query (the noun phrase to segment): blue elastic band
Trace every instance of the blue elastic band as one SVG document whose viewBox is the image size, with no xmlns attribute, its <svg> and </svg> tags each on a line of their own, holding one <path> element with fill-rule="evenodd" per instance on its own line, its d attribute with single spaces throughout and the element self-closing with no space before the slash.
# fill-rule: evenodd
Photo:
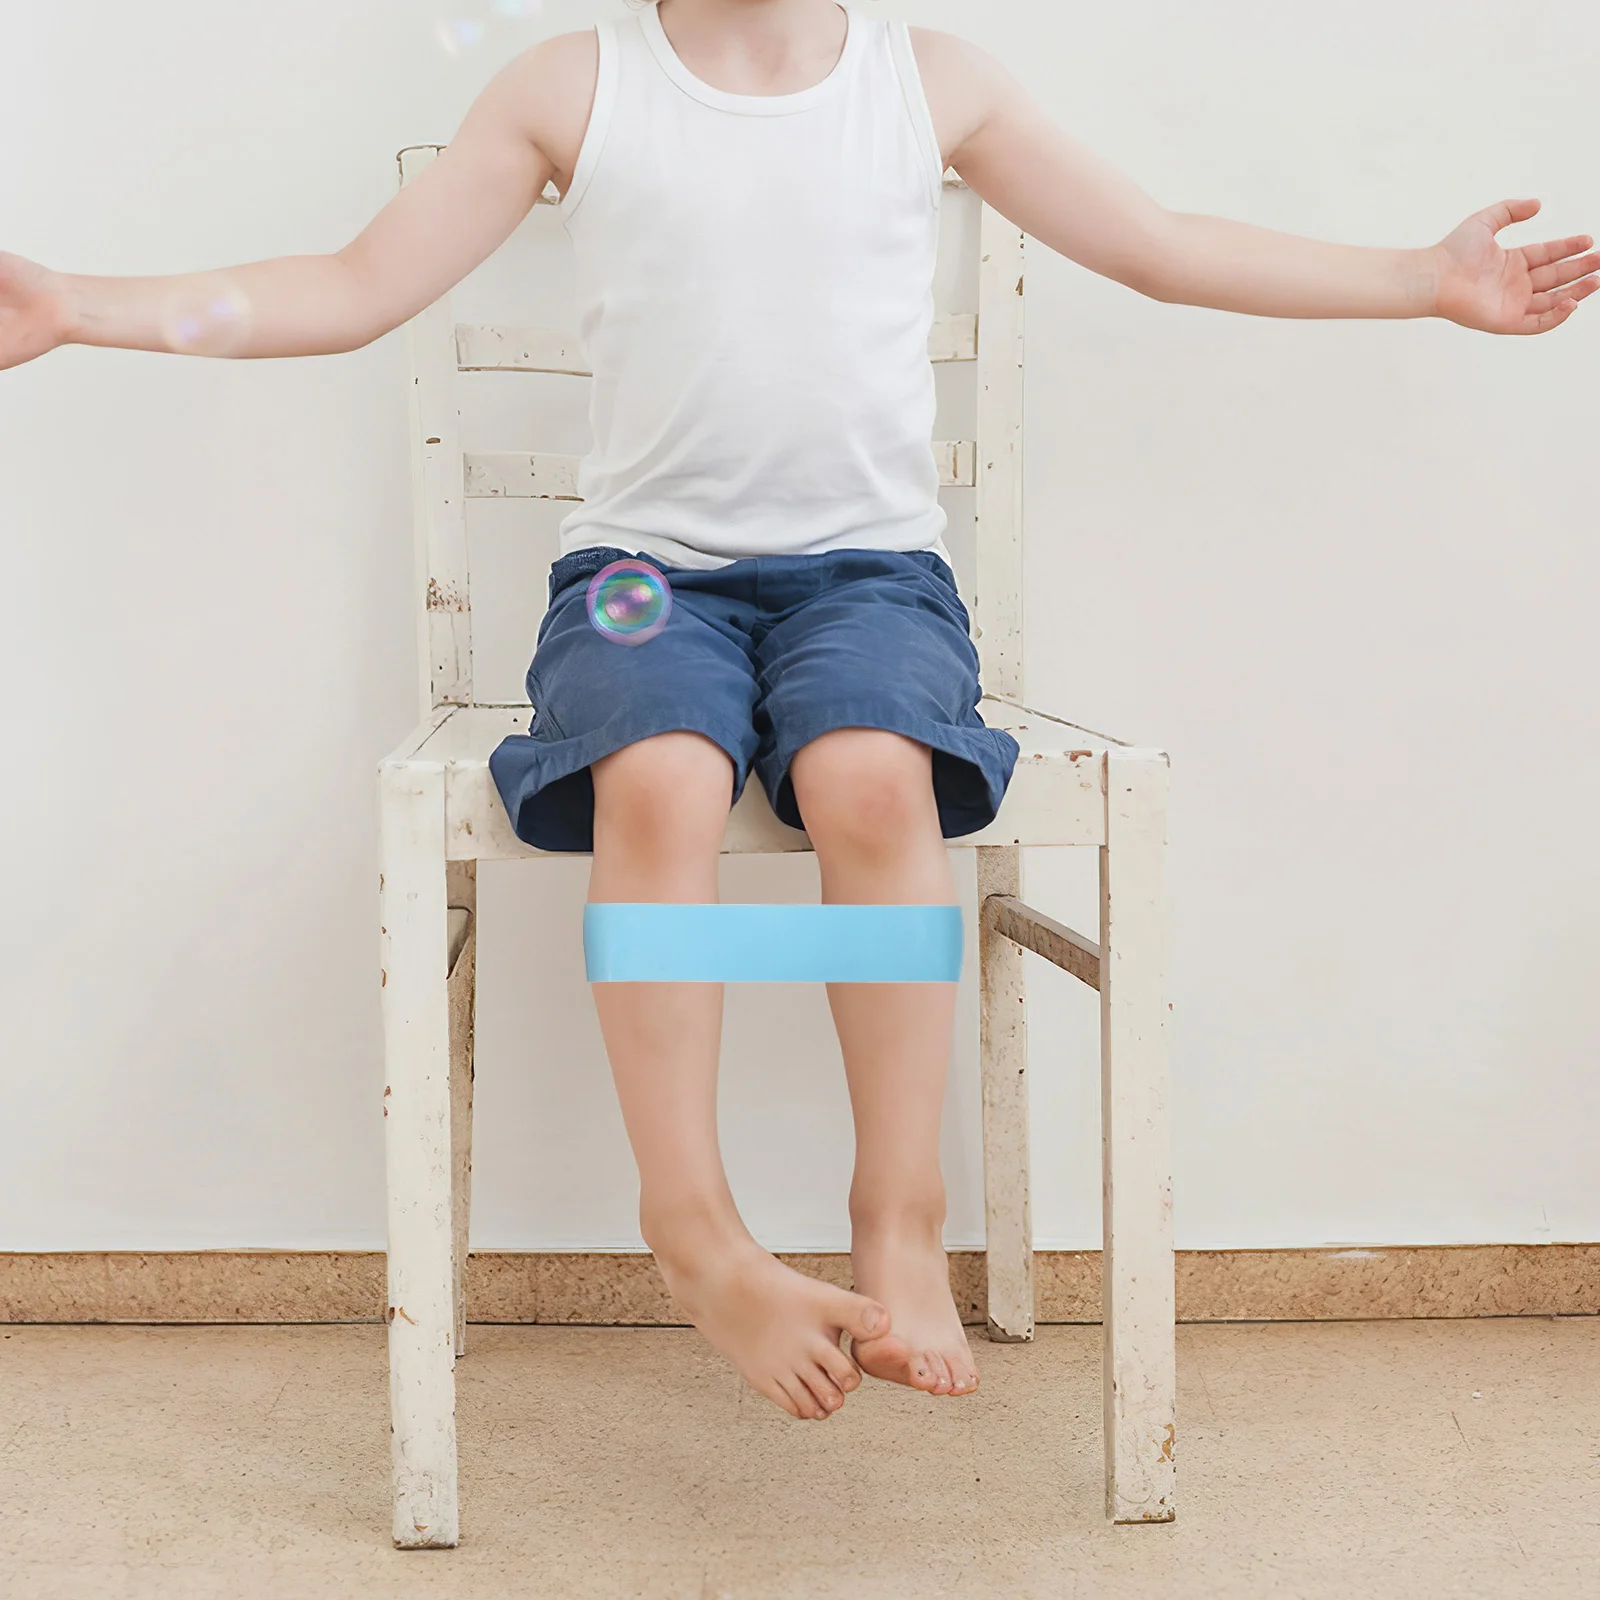
<svg viewBox="0 0 1600 1600">
<path fill-rule="evenodd" d="M 588 904 L 583 924 L 587 977 L 592 982 L 958 982 L 963 954 L 963 924 L 960 906 L 677 904 Z"/>
</svg>

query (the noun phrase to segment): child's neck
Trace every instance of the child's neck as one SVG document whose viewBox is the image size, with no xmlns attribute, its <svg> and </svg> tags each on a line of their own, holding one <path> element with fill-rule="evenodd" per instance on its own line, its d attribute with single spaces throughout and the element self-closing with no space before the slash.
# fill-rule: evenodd
<svg viewBox="0 0 1600 1600">
<path fill-rule="evenodd" d="M 729 92 L 762 95 L 781 94 L 803 89 L 828 76 L 843 46 L 847 21 L 835 0 L 660 0 L 659 12 L 664 29 L 684 64 L 704 81 Z"/>
</svg>

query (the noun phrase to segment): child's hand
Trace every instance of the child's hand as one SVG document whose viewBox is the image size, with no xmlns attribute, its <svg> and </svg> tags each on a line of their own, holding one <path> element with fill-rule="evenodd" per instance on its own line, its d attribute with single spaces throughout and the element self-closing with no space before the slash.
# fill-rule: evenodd
<svg viewBox="0 0 1600 1600">
<path fill-rule="evenodd" d="M 38 357 L 70 339 L 71 317 L 65 283 L 59 275 L 24 258 L 0 252 L 0 369 L 16 366 Z"/>
<path fill-rule="evenodd" d="M 1582 300 L 1600 287 L 1600 253 L 1587 253 L 1595 241 L 1587 235 L 1503 250 L 1496 238 L 1497 233 L 1511 224 L 1531 219 L 1541 209 L 1538 199 L 1504 201 L 1470 217 L 1435 248 L 1437 314 L 1462 325 L 1487 332 L 1529 334 L 1546 332 L 1562 324 Z"/>
</svg>

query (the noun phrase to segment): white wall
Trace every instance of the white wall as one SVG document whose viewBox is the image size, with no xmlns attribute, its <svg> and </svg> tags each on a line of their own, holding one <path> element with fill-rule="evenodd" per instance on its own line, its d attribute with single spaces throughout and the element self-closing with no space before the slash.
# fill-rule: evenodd
<svg viewBox="0 0 1600 1600">
<path fill-rule="evenodd" d="M 1036 249 L 1031 267 L 1029 695 L 1173 752 L 1178 1241 L 1185 1247 L 1600 1239 L 1591 1139 L 1600 1103 L 1593 1016 L 1600 771 L 1595 722 L 1594 368 L 1600 311 L 1543 341 L 1492 340 L 1440 325 L 1277 325 L 1146 303 Z M 394 338 L 351 358 L 232 366 L 74 349 L 0 378 L 0 528 L 10 585 L 0 821 L 7 916 L 1 982 L 0 1249 L 376 1246 L 382 1239 L 373 767 L 413 714 L 402 350 Z M 1250 2 L 1064 8 L 1044 0 L 919 0 L 907 14 L 975 36 L 1011 64 L 1072 128 L 1176 208 L 1219 212 L 1353 242 L 1426 243 L 1480 204 L 1530 191 L 1548 198 L 1532 237 L 1598 226 L 1591 129 L 1600 15 L 1556 0 L 1501 6 L 1359 0 L 1333 11 Z M 398 145 L 446 138 L 491 67 L 534 36 L 587 22 L 596 4 L 561 0 L 452 60 L 422 0 L 288 0 L 225 12 L 197 0 L 65 1 L 12 15 L 0 64 L 0 246 L 81 271 L 164 271 L 340 245 L 390 193 Z M 585 865 L 484 868 L 477 1243 L 490 1248 L 634 1243 L 632 1177 L 572 939 Z M 743 992 L 729 1006 L 725 1142 L 752 1224 L 775 1246 L 841 1245 L 848 1122 L 819 996 Z M 1098 1234 L 1092 1003 L 1042 968 L 1034 988 L 1039 1242 L 1085 1246 Z M 970 993 L 948 1126 L 953 1245 L 979 1239 Z M 1087 916 L 1087 863 L 1033 858 L 1031 897 Z M 802 898 L 809 862 L 734 863 L 730 893 Z"/>
</svg>

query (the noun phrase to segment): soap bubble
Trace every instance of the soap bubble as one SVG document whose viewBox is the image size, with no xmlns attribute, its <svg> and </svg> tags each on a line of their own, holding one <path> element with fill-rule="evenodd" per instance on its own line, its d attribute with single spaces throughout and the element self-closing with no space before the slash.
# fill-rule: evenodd
<svg viewBox="0 0 1600 1600">
<path fill-rule="evenodd" d="M 488 34 L 488 24 L 476 18 L 453 18 L 436 22 L 435 33 L 440 46 L 452 56 L 459 56 L 483 43 Z M 515 23 L 536 20 L 544 12 L 544 0 L 492 0 L 489 9 L 496 21 Z"/>
<path fill-rule="evenodd" d="M 450 55 L 459 56 L 483 43 L 488 34 L 488 24 L 476 18 L 457 18 L 439 20 L 434 29 L 439 45 Z M 490 13 L 498 21 L 515 23 L 537 19 L 544 11 L 544 0 L 491 0 Z"/>
<path fill-rule="evenodd" d="M 471 19 L 451 19 L 438 22 L 436 35 L 441 46 L 452 56 L 457 56 L 481 43 L 486 32 L 483 22 Z"/>
<path fill-rule="evenodd" d="M 671 587 L 663 573 L 650 563 L 633 559 L 616 561 L 596 572 L 586 591 L 590 623 L 605 637 L 622 645 L 637 646 L 654 638 L 665 628 L 673 606 Z"/>
<path fill-rule="evenodd" d="M 231 356 L 241 352 L 249 338 L 252 305 L 239 285 L 224 277 L 209 277 L 186 284 L 174 292 L 163 307 L 160 320 L 161 333 L 167 348 L 175 353 L 208 356 Z"/>
</svg>

